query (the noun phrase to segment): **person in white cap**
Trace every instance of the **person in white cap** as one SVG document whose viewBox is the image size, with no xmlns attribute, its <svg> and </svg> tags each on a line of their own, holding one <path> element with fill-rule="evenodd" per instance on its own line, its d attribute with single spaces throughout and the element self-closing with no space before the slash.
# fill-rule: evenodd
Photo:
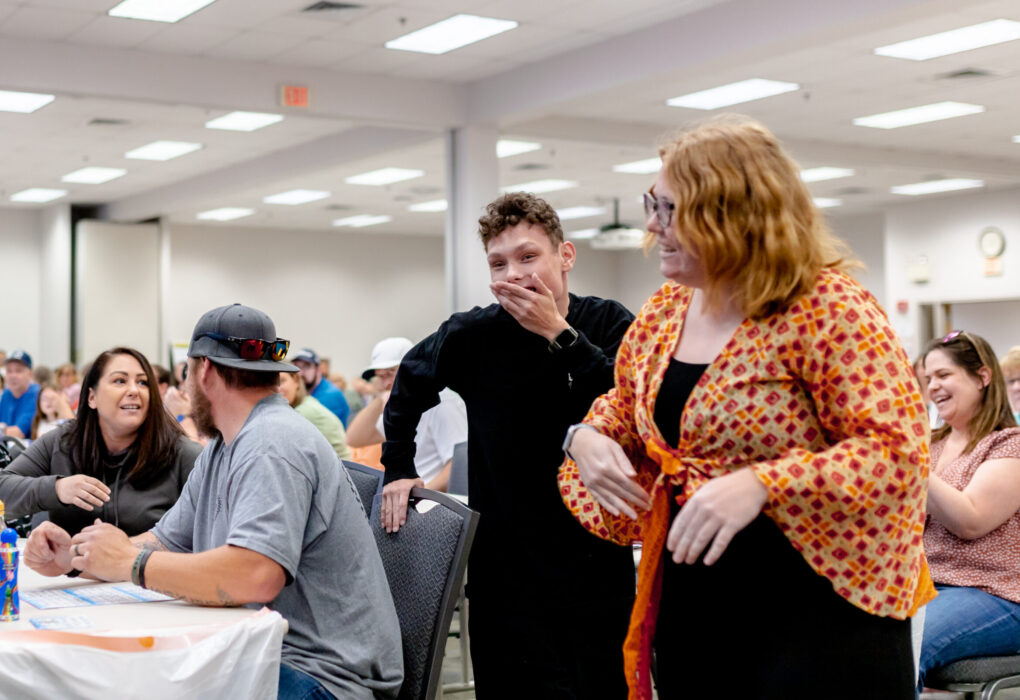
<svg viewBox="0 0 1020 700">
<path fill-rule="evenodd" d="M 440 403 L 423 414 L 416 435 L 415 469 L 427 488 L 446 492 L 448 485 L 454 446 L 467 440 L 467 417 L 465 404 L 459 395 L 447 388 L 439 393 Z M 390 337 L 379 341 L 373 348 L 369 365 L 362 374 L 362 378 L 378 386 L 378 393 L 352 420 L 347 433 L 348 444 L 353 447 L 364 447 L 384 442 L 383 412 L 403 357 L 414 346 L 411 340 L 401 337 Z"/>
</svg>

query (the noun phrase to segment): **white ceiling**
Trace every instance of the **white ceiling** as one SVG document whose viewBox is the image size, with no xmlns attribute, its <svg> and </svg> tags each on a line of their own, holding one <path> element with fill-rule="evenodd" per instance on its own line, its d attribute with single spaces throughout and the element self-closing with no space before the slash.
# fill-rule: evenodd
<svg viewBox="0 0 1020 700">
<path fill-rule="evenodd" d="M 556 207 L 620 202 L 623 220 L 640 223 L 638 197 L 654 176 L 612 173 L 613 164 L 651 157 L 663 133 L 707 113 L 665 106 L 669 97 L 752 77 L 798 82 L 803 90 L 738 106 L 774 129 L 805 167 L 828 165 L 856 168 L 856 176 L 812 185 L 814 194 L 844 199 L 834 214 L 878 211 L 907 198 L 889 193 L 890 186 L 943 177 L 981 178 L 992 188 L 1020 187 L 1020 145 L 1010 141 L 1020 130 L 1020 41 L 921 62 L 874 56 L 876 46 L 1002 17 L 1020 21 L 1020 3 L 923 0 L 708 0 L 354 0 L 361 8 L 311 13 L 301 11 L 315 0 L 220 0 L 175 24 L 118 19 L 105 14 L 118 0 L 0 0 L 0 89 L 52 92 L 58 99 L 32 114 L 0 113 L 0 207 L 34 207 L 7 202 L 9 194 L 32 186 L 69 189 L 66 201 L 106 205 L 110 217 L 128 220 L 161 216 L 192 223 L 197 212 L 223 206 L 252 207 L 258 212 L 236 224 L 297 228 L 330 228 L 332 220 L 356 214 L 387 214 L 394 220 L 362 231 L 441 235 L 445 215 L 407 212 L 408 204 L 444 197 L 444 131 L 470 123 L 495 124 L 506 137 L 538 141 L 543 149 L 499 161 L 503 186 L 546 177 L 577 180 L 581 187 L 546 195 Z M 438 57 L 388 50 L 384 41 L 460 12 L 518 20 L 519 28 Z M 852 126 L 853 117 L 946 100 L 982 103 L 985 113 L 901 129 L 881 130 Z M 283 112 L 285 121 L 250 134 L 204 129 L 204 122 L 233 109 Z M 123 152 L 159 139 L 201 142 L 204 149 L 168 162 L 127 160 Z M 382 188 L 345 185 L 344 177 L 386 166 L 422 169 L 426 176 Z M 86 165 L 127 168 L 128 175 L 98 186 L 61 183 L 61 176 Z M 262 204 L 262 197 L 295 188 L 329 190 L 331 198 L 294 207 Z M 279 89 L 284 83 L 309 86 L 312 106 L 305 110 L 279 107 Z M 567 231 L 603 224 L 609 215 L 565 222 Z M 963 70 L 981 71 L 981 77 L 948 77 Z"/>
</svg>

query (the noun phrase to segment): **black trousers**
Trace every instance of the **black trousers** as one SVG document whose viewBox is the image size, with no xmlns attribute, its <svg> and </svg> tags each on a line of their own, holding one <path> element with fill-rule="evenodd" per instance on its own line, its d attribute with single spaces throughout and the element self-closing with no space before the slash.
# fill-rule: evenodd
<svg viewBox="0 0 1020 700">
<path fill-rule="evenodd" d="M 545 591 L 541 596 L 512 591 L 479 588 L 469 582 L 469 626 L 476 695 L 479 700 L 515 700 L 530 699 L 553 700 L 620 700 L 627 696 L 622 649 L 633 601 L 630 597 L 590 602 L 576 602 L 576 591 Z"/>
<path fill-rule="evenodd" d="M 714 565 L 676 565 L 665 551 L 663 586 L 655 640 L 657 689 L 662 700 L 699 697 L 783 700 L 858 700 L 865 697 L 876 700 L 912 700 L 914 696 L 914 672 L 909 621 L 875 616 L 857 608 L 838 595 L 827 578 L 817 575 L 770 518 L 762 514 L 734 538 L 725 553 Z"/>
</svg>

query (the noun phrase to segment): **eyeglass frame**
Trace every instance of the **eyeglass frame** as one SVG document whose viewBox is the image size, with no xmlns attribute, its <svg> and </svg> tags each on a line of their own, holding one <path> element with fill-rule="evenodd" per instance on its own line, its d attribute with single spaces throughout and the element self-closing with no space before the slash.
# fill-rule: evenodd
<svg viewBox="0 0 1020 700">
<path fill-rule="evenodd" d="M 673 217 L 673 213 L 676 209 L 675 203 L 663 198 L 656 197 L 651 191 L 643 193 L 643 200 L 646 222 L 654 210 L 658 221 L 664 230 L 669 228 Z M 666 207 L 665 220 L 663 217 L 663 208 Z"/>
</svg>

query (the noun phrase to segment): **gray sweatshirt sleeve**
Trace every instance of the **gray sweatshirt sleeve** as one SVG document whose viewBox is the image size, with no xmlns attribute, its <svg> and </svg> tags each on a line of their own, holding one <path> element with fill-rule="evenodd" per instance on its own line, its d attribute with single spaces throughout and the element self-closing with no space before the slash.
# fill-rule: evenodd
<svg viewBox="0 0 1020 700">
<path fill-rule="evenodd" d="M 59 441 L 65 430 L 53 430 L 34 442 L 5 469 L 0 470 L 0 500 L 4 503 L 7 517 L 19 517 L 61 506 L 56 494 L 55 485 L 58 478 L 69 474 L 69 460 L 60 450 Z"/>
</svg>

